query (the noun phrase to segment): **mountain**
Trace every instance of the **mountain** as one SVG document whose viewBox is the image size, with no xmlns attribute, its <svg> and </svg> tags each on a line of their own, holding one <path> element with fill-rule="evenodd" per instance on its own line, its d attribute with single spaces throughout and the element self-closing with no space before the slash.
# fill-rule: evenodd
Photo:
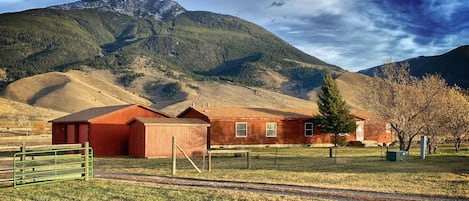
<svg viewBox="0 0 469 201">
<path fill-rule="evenodd" d="M 187 11 L 177 3 L 173 1 L 151 0 L 84 0 L 72 3 L 49 7 L 55 9 L 67 10 L 88 9 L 98 9 L 102 11 L 111 11 L 131 16 L 140 17 L 152 17 L 158 20 L 163 20 L 174 17 Z"/>
<path fill-rule="evenodd" d="M 40 107 L 48 108 L 67 113 L 95 106 L 129 103 L 142 103 L 170 113 L 176 113 L 192 104 L 227 105 L 258 107 L 315 107 L 316 90 L 321 84 L 323 74 L 330 73 L 339 80 L 344 78 L 341 85 L 347 91 L 351 106 L 358 106 L 357 101 L 353 97 L 358 87 L 353 87 L 356 81 L 363 82 L 365 76 L 347 72 L 339 67 L 326 63 L 297 49 L 261 27 L 236 17 L 201 11 L 188 11 L 172 0 L 84 0 L 78 2 L 41 9 L 0 15 L 0 88 L 3 92 L 2 97 Z"/>
<path fill-rule="evenodd" d="M 7 79 L 3 81 L 5 85 L 21 78 L 47 72 L 79 69 L 83 66 L 105 69 L 110 69 L 121 78 L 122 84 L 126 86 L 142 75 L 133 72 L 128 66 L 138 57 L 148 58 L 155 64 L 152 68 L 167 71 L 169 76 L 199 80 L 204 80 L 268 88 L 281 89 L 265 81 L 272 74 L 278 74 L 294 85 L 283 91 L 299 91 L 298 87 L 310 90 L 318 86 L 317 79 L 325 73 L 335 74 L 345 72 L 340 68 L 326 63 L 295 48 L 259 26 L 232 16 L 199 11 L 186 11 L 174 1 L 140 0 L 102 0 L 98 1 L 83 1 L 50 8 L 0 15 L 0 45 L 5 48 L 0 49 L 0 66 L 7 70 Z M 157 19 L 153 16 L 165 16 Z"/>
<path fill-rule="evenodd" d="M 465 45 L 456 48 L 448 52 L 441 55 L 431 56 L 422 56 L 401 61 L 396 63 L 408 62 L 410 66 L 410 71 L 413 76 L 421 77 L 427 74 L 438 74 L 442 76 L 446 81 L 450 85 L 457 85 L 462 88 L 469 89 L 469 45 Z M 371 68 L 358 72 L 360 73 L 372 76 L 375 70 L 379 70 L 382 66 L 379 66 Z"/>
</svg>

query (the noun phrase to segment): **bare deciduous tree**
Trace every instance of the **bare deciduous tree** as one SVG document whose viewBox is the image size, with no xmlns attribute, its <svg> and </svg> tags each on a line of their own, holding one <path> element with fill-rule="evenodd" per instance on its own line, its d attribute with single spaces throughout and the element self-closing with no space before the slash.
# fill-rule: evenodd
<svg viewBox="0 0 469 201">
<path fill-rule="evenodd" d="M 463 135 L 469 133 L 469 101 L 467 97 L 466 97 L 460 92 L 456 89 L 451 89 L 447 95 L 446 118 L 446 122 L 443 124 L 448 133 L 450 133 L 454 140 L 456 153 L 459 151 Z"/>
<path fill-rule="evenodd" d="M 422 116 L 424 124 L 423 130 L 423 134 L 428 137 L 427 147 L 428 145 L 428 154 L 435 153 L 439 144 L 443 143 L 446 138 L 446 130 L 445 125 L 449 118 L 447 118 L 450 105 L 448 103 L 452 100 L 448 99 L 448 95 L 450 88 L 447 88 L 442 79 L 437 76 L 432 76 L 428 77 L 425 77 L 423 81 L 426 82 L 425 85 L 430 86 L 440 86 L 444 87 L 433 99 L 430 109 L 425 111 L 424 115 Z"/>
<path fill-rule="evenodd" d="M 447 89 L 445 81 L 437 76 L 426 76 L 420 79 L 410 75 L 409 64 L 405 62 L 399 64 L 389 63 L 385 64 L 380 73 L 376 73 L 374 77 L 370 81 L 363 94 L 362 101 L 365 107 L 371 109 L 379 118 L 388 122 L 391 126 L 393 131 L 399 139 L 400 150 L 409 151 L 413 140 L 417 135 L 424 134 L 426 120 L 424 116 L 430 114 L 434 106 L 435 108 L 437 98 L 441 93 Z"/>
</svg>

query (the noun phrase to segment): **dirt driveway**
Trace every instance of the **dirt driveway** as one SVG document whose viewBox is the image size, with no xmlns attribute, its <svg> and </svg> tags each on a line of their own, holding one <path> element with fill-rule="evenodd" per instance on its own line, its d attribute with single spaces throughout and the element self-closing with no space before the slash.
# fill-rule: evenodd
<svg viewBox="0 0 469 201">
<path fill-rule="evenodd" d="M 427 196 L 411 194 L 381 193 L 377 192 L 360 191 L 325 188 L 309 187 L 290 185 L 277 184 L 255 183 L 224 181 L 176 178 L 139 174 L 129 174 L 105 172 L 95 172 L 95 177 L 98 178 L 148 183 L 163 184 L 204 188 L 223 189 L 267 193 L 315 198 L 350 201 L 354 200 L 375 201 L 387 201 L 391 200 L 398 201 L 448 201 L 467 200 L 462 198 L 438 196 Z"/>
</svg>

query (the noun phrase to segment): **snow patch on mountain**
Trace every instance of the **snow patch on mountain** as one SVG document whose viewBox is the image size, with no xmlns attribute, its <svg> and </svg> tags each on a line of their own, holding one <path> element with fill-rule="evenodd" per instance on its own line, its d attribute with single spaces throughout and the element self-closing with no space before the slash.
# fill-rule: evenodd
<svg viewBox="0 0 469 201">
<path fill-rule="evenodd" d="M 105 11 L 111 11 L 131 16 L 140 17 L 152 17 L 158 20 L 164 20 L 173 17 L 175 17 L 180 14 L 186 12 L 184 8 L 176 2 L 171 0 L 83 0 L 75 2 L 56 6 L 48 7 L 54 9 L 68 10 L 81 9 L 99 9 Z"/>
</svg>

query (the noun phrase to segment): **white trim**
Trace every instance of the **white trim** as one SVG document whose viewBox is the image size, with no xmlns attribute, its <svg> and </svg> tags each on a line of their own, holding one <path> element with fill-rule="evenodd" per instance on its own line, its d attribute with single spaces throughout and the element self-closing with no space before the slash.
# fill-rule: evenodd
<svg viewBox="0 0 469 201">
<path fill-rule="evenodd" d="M 386 123 L 385 126 L 385 133 L 392 133 L 392 128 L 391 123 Z"/>
<path fill-rule="evenodd" d="M 314 134 L 314 126 L 313 122 L 305 122 L 304 125 L 304 136 L 307 137 L 312 137 Z M 307 130 L 311 130 L 311 135 L 308 135 L 306 134 Z M 307 125 L 311 125 L 311 129 L 307 129 L 306 127 Z"/>
<path fill-rule="evenodd" d="M 335 145 L 331 143 L 321 143 L 319 144 L 265 144 L 245 145 L 210 145 L 210 148 L 214 149 L 217 148 L 224 149 L 243 148 L 252 148 L 271 147 L 332 147 Z"/>
<path fill-rule="evenodd" d="M 247 137 L 248 135 L 248 126 L 247 122 L 236 122 L 235 125 L 235 137 Z M 242 125 L 244 124 L 245 126 L 245 136 L 238 136 L 238 125 Z"/>
<path fill-rule="evenodd" d="M 267 122 L 265 123 L 266 127 L 266 137 L 277 137 L 277 132 L 278 134 L 277 130 L 278 126 L 277 128 L 277 122 Z M 268 128 L 268 124 L 273 124 L 275 125 L 275 129 L 270 129 Z M 275 131 L 275 134 L 270 136 L 268 135 L 268 131 Z"/>
</svg>

